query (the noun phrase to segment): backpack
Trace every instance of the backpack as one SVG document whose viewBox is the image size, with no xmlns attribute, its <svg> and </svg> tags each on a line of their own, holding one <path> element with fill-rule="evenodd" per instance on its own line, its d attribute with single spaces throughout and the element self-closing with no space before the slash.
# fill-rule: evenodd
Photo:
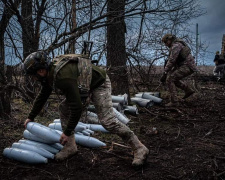
<svg viewBox="0 0 225 180">
<path fill-rule="evenodd" d="M 187 44 L 181 39 L 178 38 L 174 40 L 173 43 L 178 42 L 182 44 L 183 46 L 184 44 L 184 46 L 180 52 L 179 55 L 177 64 L 178 63 L 179 64 L 186 60 L 186 58 L 187 58 L 190 53 L 191 55 L 191 50 Z"/>
<path fill-rule="evenodd" d="M 53 78 L 55 82 L 55 80 L 58 73 L 67 63 L 72 62 L 77 62 L 78 64 L 78 70 L 79 74 L 78 79 L 78 87 L 80 91 L 80 94 L 88 94 L 90 90 L 90 86 L 92 77 L 92 67 L 91 60 L 84 57 L 86 56 L 79 54 L 64 54 L 66 55 L 61 55 L 57 56 L 53 59 L 53 63 L 55 66 Z"/>
</svg>

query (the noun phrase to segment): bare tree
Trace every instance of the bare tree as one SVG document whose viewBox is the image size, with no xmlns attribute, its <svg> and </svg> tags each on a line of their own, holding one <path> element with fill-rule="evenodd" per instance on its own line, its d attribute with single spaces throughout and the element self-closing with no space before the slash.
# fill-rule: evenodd
<svg viewBox="0 0 225 180">
<path fill-rule="evenodd" d="M 8 82 L 10 79 L 9 77 L 7 80 L 6 76 L 5 63 L 5 52 L 4 35 L 6 31 L 6 29 L 9 23 L 11 17 L 12 17 L 14 13 L 10 7 L 8 6 L 7 1 L 2 1 L 1 3 L 2 7 L 4 4 L 4 9 L 1 20 L 0 21 L 0 63 L 0 86 L 1 84 L 0 93 L 0 117 L 2 117 L 6 114 L 10 114 L 11 112 L 10 95 L 11 95 L 10 91 L 7 91 L 8 87 Z M 13 4 L 17 9 L 20 3 L 20 0 L 16 0 L 13 2 L 11 1 L 12 5 Z"/>
<path fill-rule="evenodd" d="M 125 37 L 126 27 L 124 19 L 125 5 L 125 1 L 123 0 L 109 0 L 108 3 L 108 13 L 110 14 L 108 17 L 108 23 L 111 24 L 107 26 L 107 65 L 109 73 L 108 73 L 112 83 L 112 90 L 113 94 L 116 94 L 125 93 L 129 94 L 129 86 L 127 73 L 126 56 L 125 41 Z M 114 17 L 119 17 L 117 18 Z"/>
<path fill-rule="evenodd" d="M 136 91 L 140 91 L 143 87 L 147 90 L 152 90 L 153 84 L 154 86 L 153 80 L 157 72 L 155 66 L 163 66 L 164 62 L 164 59 L 167 59 L 167 54 L 168 50 L 163 46 L 161 42 L 161 38 L 164 34 L 169 33 L 174 34 L 179 37 L 186 39 L 189 45 L 193 47 L 195 46 L 189 27 L 190 20 L 201 15 L 205 12 L 201 7 L 197 0 L 180 1 L 176 1 L 156 0 L 154 1 L 146 1 L 139 6 L 142 10 L 142 12 L 149 12 L 145 13 L 139 14 L 132 18 L 130 17 L 126 18 L 127 31 L 126 42 L 126 48 L 128 60 L 130 68 L 129 76 L 133 83 Z"/>
<path fill-rule="evenodd" d="M 76 15 L 76 0 L 72 0 L 71 16 L 71 22 L 72 26 L 71 24 L 71 30 L 75 29 L 77 27 L 76 18 L 77 18 Z M 75 43 L 77 42 L 73 41 L 69 43 L 70 54 L 71 53 L 75 53 Z"/>
<path fill-rule="evenodd" d="M 171 1 L 165 0 L 143 1 L 145 0 L 129 0 L 125 1 L 111 0 L 85 0 L 81 1 L 75 0 L 66 1 L 58 0 L 44 0 L 38 1 L 26 0 L 22 0 L 21 8 L 17 8 L 12 1 L 1 0 L 3 5 L 7 4 L 15 15 L 10 20 L 6 29 L 5 37 L 7 53 L 5 53 L 7 60 L 11 59 L 17 63 L 23 61 L 28 54 L 39 49 L 46 50 L 52 58 L 56 55 L 70 52 L 77 53 L 81 52 L 82 45 L 84 40 L 90 40 L 94 42 L 92 57 L 98 60 L 100 64 L 106 65 L 106 56 L 109 60 L 107 65 L 111 68 L 109 72 L 113 70 L 113 74 L 110 74 L 112 82 L 116 85 L 117 92 L 113 91 L 116 94 L 128 92 L 127 79 L 129 74 L 129 79 L 133 79 L 132 84 L 138 79 L 149 89 L 151 88 L 151 75 L 154 70 L 154 65 L 159 65 L 163 57 L 167 58 L 165 54 L 166 50 L 161 44 L 160 40 L 163 34 L 169 32 L 188 39 L 190 44 L 192 43 L 187 26 L 189 20 L 203 14 L 197 0 L 188 0 L 184 1 L 176 0 Z M 13 82 L 18 88 L 23 83 Z M 129 65 L 129 72 L 127 73 L 126 65 Z M 116 51 L 113 53 L 109 51 L 105 52 L 110 49 Z M 76 48 L 70 47 L 76 43 Z M 111 5 L 112 10 L 108 10 Z M 115 65 L 118 69 L 113 69 Z"/>
</svg>

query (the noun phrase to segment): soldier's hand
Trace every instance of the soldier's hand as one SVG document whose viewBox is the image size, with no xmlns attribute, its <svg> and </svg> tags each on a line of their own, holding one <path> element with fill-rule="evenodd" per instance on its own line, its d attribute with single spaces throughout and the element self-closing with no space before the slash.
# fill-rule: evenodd
<svg viewBox="0 0 225 180">
<path fill-rule="evenodd" d="M 165 82 L 167 77 L 167 73 L 164 72 L 160 79 L 160 80 L 163 84 Z"/>
<path fill-rule="evenodd" d="M 60 142 L 63 146 L 64 145 L 68 142 L 68 136 L 66 136 L 63 132 L 60 138 Z"/>
<path fill-rule="evenodd" d="M 28 123 L 33 121 L 30 119 L 26 119 L 24 123 L 25 128 L 26 128 Z"/>
</svg>

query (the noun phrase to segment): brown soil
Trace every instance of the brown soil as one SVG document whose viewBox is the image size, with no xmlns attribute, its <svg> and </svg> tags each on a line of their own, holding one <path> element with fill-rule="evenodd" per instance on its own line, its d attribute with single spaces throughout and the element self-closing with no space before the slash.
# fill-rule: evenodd
<svg viewBox="0 0 225 180">
<path fill-rule="evenodd" d="M 225 143 L 224 139 L 225 133 L 225 89 L 223 84 L 207 82 L 201 86 L 201 92 L 200 94 L 185 101 L 178 108 L 165 108 L 164 104 L 169 100 L 163 94 L 165 100 L 162 105 L 152 107 L 148 109 L 141 108 L 138 117 L 130 116 L 131 120 L 129 124 L 131 128 L 139 137 L 142 142 L 151 150 L 146 164 L 143 168 L 136 169 L 131 166 L 133 156 L 132 155 L 131 149 L 115 145 L 112 148 L 112 142 L 124 144 L 116 135 L 109 135 L 95 134 L 96 137 L 106 142 L 108 146 L 102 149 L 90 149 L 79 146 L 79 153 L 63 162 L 57 162 L 51 159 L 46 165 L 28 165 L 5 158 L 0 153 L 0 179 L 63 179 L 145 179 L 157 180 L 162 179 L 225 179 Z M 0 120 L 1 131 L 0 142 L 0 149 L 2 153 L 4 148 L 19 140 L 22 136 L 23 128 L 23 122 L 14 120 Z M 152 127 L 156 127 L 157 132 L 152 132 Z"/>
</svg>

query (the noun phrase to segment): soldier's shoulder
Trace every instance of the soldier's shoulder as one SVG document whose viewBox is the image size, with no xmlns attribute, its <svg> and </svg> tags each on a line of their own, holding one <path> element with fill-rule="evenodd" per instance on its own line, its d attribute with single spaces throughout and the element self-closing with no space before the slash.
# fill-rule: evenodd
<svg viewBox="0 0 225 180">
<path fill-rule="evenodd" d="M 183 45 L 182 42 L 178 41 L 175 41 L 173 44 L 177 46 L 179 46 Z"/>
<path fill-rule="evenodd" d="M 174 42 L 172 45 L 172 49 L 178 49 L 183 47 L 183 44 L 179 42 Z"/>
<path fill-rule="evenodd" d="M 173 49 L 174 49 L 181 46 L 182 45 L 178 42 L 174 42 L 171 47 Z"/>
</svg>

